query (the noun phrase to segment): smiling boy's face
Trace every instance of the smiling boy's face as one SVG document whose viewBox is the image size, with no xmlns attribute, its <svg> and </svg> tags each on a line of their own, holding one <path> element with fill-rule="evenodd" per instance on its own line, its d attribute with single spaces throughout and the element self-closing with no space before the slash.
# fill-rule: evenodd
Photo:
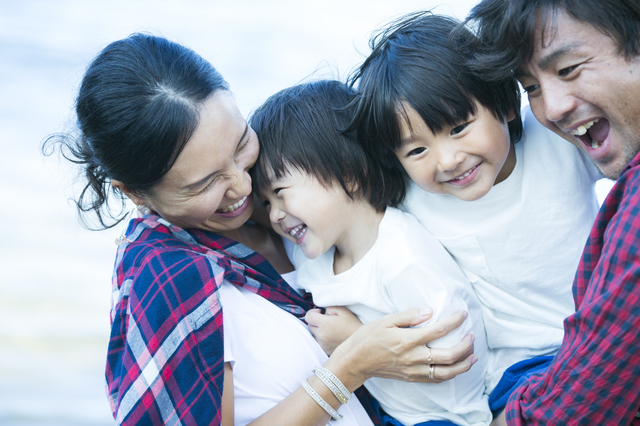
<svg viewBox="0 0 640 426">
<path fill-rule="evenodd" d="M 543 125 L 569 141 L 587 154 L 604 176 L 615 179 L 640 150 L 640 57 L 626 59 L 611 38 L 589 24 L 572 18 L 562 9 L 558 9 L 554 18 L 544 23 L 546 27 L 537 25 L 535 36 L 535 48 L 531 60 L 516 71 L 518 79 L 527 92 L 533 113 Z"/>
<path fill-rule="evenodd" d="M 346 237 L 349 227 L 345 218 L 354 203 L 339 185 L 325 186 L 314 177 L 291 167 L 280 179 L 276 179 L 272 171 L 267 171 L 270 184 L 260 190 L 259 197 L 267 209 L 273 229 L 279 234 L 300 246 L 306 257 L 310 259 L 316 258 L 328 250 L 334 245 L 339 245 Z"/>
<path fill-rule="evenodd" d="M 441 132 L 434 134 L 415 110 L 405 103 L 406 118 L 399 114 L 400 131 L 403 143 L 396 153 L 400 162 L 410 177 L 420 188 L 431 193 L 452 195 L 465 201 L 476 200 L 487 194 L 493 185 L 507 178 L 515 166 L 515 153 L 511 143 L 507 123 L 496 118 L 490 110 L 477 103 L 477 113 L 455 126 L 444 127 Z"/>
</svg>

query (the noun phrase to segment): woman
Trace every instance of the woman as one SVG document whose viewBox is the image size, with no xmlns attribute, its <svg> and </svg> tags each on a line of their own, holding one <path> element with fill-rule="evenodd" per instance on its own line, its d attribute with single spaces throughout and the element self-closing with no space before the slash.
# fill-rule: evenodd
<svg viewBox="0 0 640 426">
<path fill-rule="evenodd" d="M 325 424 L 332 418 L 345 417 L 344 425 L 372 424 L 356 397 L 336 411 L 365 380 L 372 376 L 436 382 L 470 369 L 473 360 L 471 338 L 450 350 L 430 350 L 424 343 L 442 336 L 463 322 L 464 312 L 438 324 L 417 329 L 401 329 L 426 321 L 431 313 L 412 310 L 363 327 L 326 357 L 301 320 L 311 306 L 286 284 L 279 275 L 293 271 L 280 239 L 269 229 L 249 220 L 254 208 L 248 171 L 260 153 L 257 138 L 240 113 L 225 81 L 209 63 L 187 48 L 158 37 L 137 34 L 108 45 L 90 65 L 82 81 L 76 108 L 81 137 L 61 139 L 72 160 L 84 166 L 88 182 L 77 203 L 81 213 L 94 212 L 105 229 L 124 218 L 110 215 L 107 203 L 110 194 L 136 204 L 145 217 L 131 221 L 127 230 L 119 240 L 113 280 L 112 330 L 108 353 L 107 374 L 108 395 L 117 424 L 271 424 Z"/>
</svg>

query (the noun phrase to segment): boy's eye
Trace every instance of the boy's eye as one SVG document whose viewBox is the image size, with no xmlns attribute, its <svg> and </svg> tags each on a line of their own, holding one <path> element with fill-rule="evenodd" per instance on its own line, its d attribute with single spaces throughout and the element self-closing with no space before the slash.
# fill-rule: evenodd
<svg viewBox="0 0 640 426">
<path fill-rule="evenodd" d="M 465 123 L 455 127 L 451 130 L 451 135 L 455 135 L 460 133 L 461 132 L 467 127 L 468 123 Z"/>
<path fill-rule="evenodd" d="M 283 188 L 275 188 L 273 191 L 273 193 L 277 195 Z"/>
<path fill-rule="evenodd" d="M 424 152 L 427 149 L 424 147 L 420 147 L 412 150 L 406 155 L 409 156 L 413 156 L 418 155 Z"/>
</svg>

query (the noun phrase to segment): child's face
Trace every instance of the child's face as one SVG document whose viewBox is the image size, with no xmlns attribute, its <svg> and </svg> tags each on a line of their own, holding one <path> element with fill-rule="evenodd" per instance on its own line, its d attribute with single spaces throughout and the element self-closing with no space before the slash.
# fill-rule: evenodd
<svg viewBox="0 0 640 426">
<path fill-rule="evenodd" d="M 425 191 L 438 194 L 448 194 L 466 201 L 476 200 L 487 194 L 493 185 L 507 178 L 515 166 L 515 153 L 511 145 L 507 123 L 496 118 L 491 111 L 477 103 L 477 113 L 455 126 L 446 127 L 440 132 L 434 135 L 415 109 L 404 103 L 409 123 L 399 114 L 401 135 L 404 143 L 396 152 L 397 157 L 412 180 Z"/>
<path fill-rule="evenodd" d="M 316 258 L 344 239 L 348 231 L 347 221 L 344 216 L 353 204 L 339 184 L 325 187 L 314 177 L 291 167 L 287 174 L 278 180 L 269 171 L 270 185 L 261 190 L 259 196 L 268 211 L 273 229 L 279 234 L 300 246 L 306 257 L 310 259 Z"/>
</svg>

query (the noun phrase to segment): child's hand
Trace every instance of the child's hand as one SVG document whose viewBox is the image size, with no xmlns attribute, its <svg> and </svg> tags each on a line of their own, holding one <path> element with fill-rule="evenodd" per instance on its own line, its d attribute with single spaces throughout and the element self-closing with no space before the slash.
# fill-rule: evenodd
<svg viewBox="0 0 640 426">
<path fill-rule="evenodd" d="M 331 355 L 337 346 L 349 337 L 358 329 L 363 325 L 354 314 L 345 307 L 327 307 L 324 314 L 318 309 L 314 309 L 307 312 L 305 319 L 313 336 L 318 342 L 327 355 Z"/>
</svg>

